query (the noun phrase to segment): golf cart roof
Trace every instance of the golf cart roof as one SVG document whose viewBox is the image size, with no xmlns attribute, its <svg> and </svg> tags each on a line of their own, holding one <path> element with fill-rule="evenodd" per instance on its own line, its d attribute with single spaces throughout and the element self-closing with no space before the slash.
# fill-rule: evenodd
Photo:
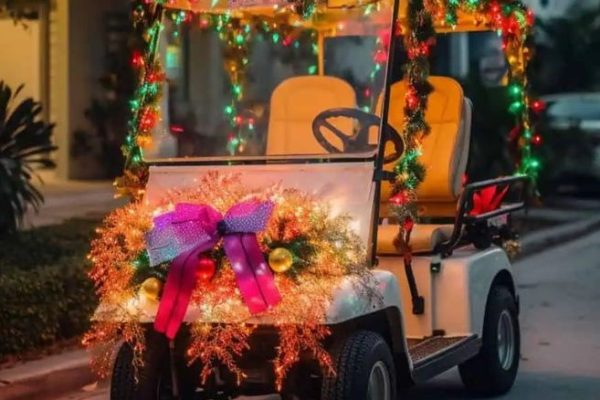
<svg viewBox="0 0 600 400">
<path fill-rule="evenodd" d="M 329 0 L 319 5 L 319 17 L 311 21 L 303 21 L 293 9 L 293 4 L 285 0 L 169 0 L 165 6 L 170 9 L 188 11 L 198 13 L 225 14 L 225 13 L 256 16 L 288 18 L 295 25 L 307 24 L 317 29 L 328 30 L 336 27 L 340 20 L 340 15 L 354 12 L 363 13 L 363 9 L 381 3 L 388 2 L 388 0 L 365 1 L 357 0 Z M 457 10 L 457 24 L 451 26 L 447 24 L 443 16 L 439 16 L 434 13 L 434 22 L 436 31 L 440 33 L 451 32 L 485 31 L 490 29 L 476 14 Z M 407 27 L 407 20 L 409 0 L 400 0 L 398 21 L 402 27 Z M 336 32 L 336 36 L 342 36 L 342 32 Z"/>
</svg>

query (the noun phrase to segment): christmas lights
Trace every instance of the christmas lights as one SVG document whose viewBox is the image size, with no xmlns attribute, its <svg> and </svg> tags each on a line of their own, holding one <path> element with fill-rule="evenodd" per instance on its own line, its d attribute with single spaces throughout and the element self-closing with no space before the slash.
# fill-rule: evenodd
<svg viewBox="0 0 600 400">
<path fill-rule="evenodd" d="M 531 57 L 530 38 L 534 20 L 533 14 L 519 0 L 410 0 L 408 7 L 408 24 L 401 30 L 409 59 L 406 75 L 408 86 L 405 102 L 405 119 L 404 136 L 406 147 L 405 152 L 396 165 L 397 180 L 394 185 L 394 195 L 390 203 L 398 221 L 402 222 L 397 241 L 398 247 L 404 251 L 409 250 L 410 231 L 404 228 L 412 225 L 417 218 L 416 199 L 416 190 L 425 177 L 425 169 L 419 160 L 422 140 L 428 134 L 430 129 L 425 118 L 428 96 L 433 89 L 427 80 L 429 75 L 429 56 L 432 48 L 435 44 L 435 25 L 442 23 L 454 28 L 460 23 L 459 18 L 461 14 L 474 16 L 477 23 L 484 25 L 498 32 L 502 36 L 504 50 L 509 66 L 509 82 L 507 88 L 511 103 L 507 111 L 515 117 L 515 127 L 508 137 L 518 147 L 520 156 L 515 161 L 517 174 L 527 175 L 535 182 L 540 166 L 539 160 L 535 156 L 531 146 L 539 146 L 543 141 L 539 133 L 535 132 L 534 119 L 544 108 L 544 102 L 531 98 L 526 72 Z"/>
<path fill-rule="evenodd" d="M 345 278 L 353 278 L 360 296 L 377 303 L 379 296 L 366 260 L 366 251 L 361 241 L 349 227 L 350 219 L 345 215 L 333 217 L 329 214 L 328 207 L 307 194 L 277 185 L 257 190 L 247 190 L 239 175 L 224 175 L 209 173 L 200 179 L 196 188 L 166 193 L 164 200 L 154 207 L 139 201 L 112 212 L 98 231 L 98 238 L 93 241 L 89 258 L 93 266 L 90 275 L 95 283 L 102 305 L 95 319 L 102 321 L 104 315 L 111 321 L 117 320 L 121 323 L 97 322 L 84 341 L 91 346 L 103 340 L 114 344 L 120 340 L 131 341 L 131 345 L 143 348 L 143 342 L 133 325 L 140 324 L 141 316 L 154 313 L 167 292 L 161 288 L 175 262 L 149 262 L 148 254 L 154 235 L 158 239 L 164 238 L 156 229 L 159 223 L 157 216 L 166 216 L 180 205 L 210 204 L 219 212 L 224 213 L 249 198 L 274 205 L 266 227 L 256 234 L 261 251 L 273 271 L 276 287 L 282 298 L 275 306 L 259 313 L 273 321 L 273 325 L 280 329 L 281 344 L 275 364 L 278 384 L 282 383 L 286 373 L 304 349 L 312 352 L 327 374 L 331 372 L 331 359 L 322 346 L 322 340 L 330 332 L 324 324 L 326 312 L 335 290 Z M 248 347 L 247 340 L 252 330 L 249 324 L 253 314 L 246 303 L 236 277 L 239 266 L 234 265 L 221 239 L 212 250 L 201 255 L 195 268 L 198 279 L 190 298 L 191 307 L 203 310 L 195 319 L 188 355 L 192 360 L 200 359 L 205 368 L 202 374 L 205 379 L 212 370 L 209 366 L 218 361 L 223 362 L 242 379 L 243 375 L 233 360 Z M 104 361 L 107 352 L 102 352 L 96 365 L 109 366 Z M 122 336 L 117 326 L 130 326 L 126 337 Z M 225 322 L 217 327 L 210 327 L 214 321 Z"/>
</svg>

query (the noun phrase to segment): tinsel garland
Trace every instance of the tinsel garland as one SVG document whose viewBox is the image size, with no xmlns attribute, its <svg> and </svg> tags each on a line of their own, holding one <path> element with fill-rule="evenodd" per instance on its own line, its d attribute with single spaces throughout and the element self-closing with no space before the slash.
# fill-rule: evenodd
<svg viewBox="0 0 600 400">
<path fill-rule="evenodd" d="M 132 68 L 137 72 L 139 82 L 131 102 L 131 116 L 128 126 L 128 133 L 122 149 L 125 159 L 124 175 L 115 181 L 117 196 L 127 196 L 134 200 L 142 199 L 148 176 L 148 169 L 143 160 L 143 150 L 151 146 L 153 131 L 161 119 L 159 104 L 165 76 L 158 55 L 158 47 L 160 34 L 164 27 L 162 21 L 164 9 L 165 0 L 135 0 L 132 4 L 132 15 L 134 31 L 139 39 L 131 61 Z M 186 11 L 169 11 L 169 16 L 178 28 L 183 23 L 197 23 L 203 29 L 211 29 L 217 32 L 225 48 L 225 69 L 230 78 L 231 102 L 224 108 L 224 114 L 230 125 L 231 130 L 228 134 L 228 152 L 233 155 L 242 153 L 248 136 L 252 134 L 255 128 L 255 118 L 242 111 L 241 103 L 244 96 L 245 77 L 251 40 L 258 35 L 271 34 L 271 40 L 288 47 L 293 43 L 290 38 L 299 37 L 300 28 L 293 26 L 299 19 L 312 17 L 316 9 L 316 3 L 300 1 L 289 5 L 297 14 L 296 19 L 286 14 L 260 18 L 251 16 L 235 17 L 228 14 L 212 14 L 208 13 L 196 14 Z M 308 74 L 315 74 L 318 68 L 314 65 L 308 68 Z M 315 45 L 311 45 L 311 50 L 314 54 Z"/>
<path fill-rule="evenodd" d="M 327 374 L 332 372 L 332 359 L 322 346 L 322 341 L 330 332 L 324 323 L 326 312 L 335 290 L 344 279 L 350 278 L 360 296 L 374 303 L 381 302 L 372 274 L 367 266 L 365 249 L 359 238 L 349 229 L 349 216 L 331 216 L 328 207 L 307 194 L 277 185 L 257 190 L 248 190 L 239 176 L 210 173 L 199 179 L 196 188 L 168 192 L 158 206 L 151 206 L 143 202 L 133 203 L 111 213 L 98 231 L 99 237 L 93 241 L 89 258 L 93 265 L 90 275 L 94 281 L 102 304 L 95 317 L 96 322 L 84 342 L 92 347 L 100 343 L 103 349 L 96 364 L 102 373 L 107 373 L 106 343 L 129 342 L 136 350 L 136 364 L 144 347 L 140 319 L 157 308 L 161 283 L 168 274 L 168 266 L 149 267 L 143 257 L 145 233 L 152 229 L 152 218 L 181 203 L 208 204 L 223 212 L 244 199 L 253 198 L 274 202 L 275 208 L 266 229 L 257 236 L 266 258 L 277 248 L 284 249 L 294 256 L 287 269 L 276 269 L 276 284 L 283 298 L 280 304 L 261 315 L 271 319 L 280 332 L 280 343 L 275 364 L 277 383 L 280 388 L 286 374 L 299 358 L 301 351 L 311 352 Z M 241 298 L 231 266 L 216 247 L 212 257 L 218 266 L 208 279 L 201 280 L 192 295 L 191 304 L 202 311 L 192 326 L 192 338 L 187 354 L 191 361 L 200 360 L 203 366 L 202 377 L 207 378 L 214 362 L 221 362 L 242 380 L 243 374 L 234 361 L 248 348 L 248 339 L 253 331 L 252 316 Z M 158 282 L 154 295 L 149 296 L 145 284 L 148 280 Z M 213 325 L 216 320 L 225 323 Z"/>
<path fill-rule="evenodd" d="M 250 60 L 253 41 L 260 38 L 264 40 L 268 40 L 282 49 L 289 49 L 293 51 L 303 51 L 300 38 L 306 35 L 316 39 L 316 32 L 293 25 L 295 20 L 286 15 L 276 15 L 272 17 L 262 17 L 252 16 L 234 17 L 228 14 L 217 14 L 205 13 L 197 14 L 187 13 L 185 19 L 190 24 L 199 26 L 202 30 L 216 32 L 223 44 L 224 66 L 230 82 L 230 101 L 223 110 L 224 115 L 229 123 L 227 149 L 230 155 L 243 154 L 247 143 L 254 133 L 257 119 L 251 110 L 245 109 L 243 102 L 245 95 L 247 79 L 246 67 Z M 316 68 L 309 68 L 307 74 L 316 74 Z M 313 49 L 315 45 L 311 43 L 310 55 L 316 56 Z"/>
<path fill-rule="evenodd" d="M 535 182 L 540 165 L 538 160 L 533 156 L 532 145 L 541 144 L 541 138 L 535 131 L 533 119 L 543 108 L 543 103 L 531 97 L 526 73 L 528 63 L 531 57 L 530 40 L 534 19 L 533 15 L 520 0 L 410 0 L 408 7 L 408 24 L 402 33 L 409 60 L 406 72 L 408 87 L 405 102 L 405 118 L 404 137 L 406 149 L 395 168 L 397 175 L 390 203 L 395 216 L 400 223 L 400 231 L 396 241 L 397 247 L 405 254 L 410 254 L 410 232 L 417 217 L 416 202 L 417 198 L 416 191 L 425 178 L 425 168 L 419 160 L 422 141 L 431 130 L 426 121 L 427 100 L 432 88 L 428 81 L 430 70 L 429 58 L 431 50 L 435 43 L 435 21 L 454 27 L 459 23 L 459 11 L 475 17 L 476 22 L 501 33 L 503 41 L 503 48 L 509 64 L 509 80 L 508 91 L 512 102 L 508 111 L 515 116 L 515 127 L 508 137 L 514 144 L 520 154 L 515 159 L 518 174 L 528 175 Z"/>
<path fill-rule="evenodd" d="M 507 112 L 515 116 L 515 126 L 508 137 L 514 149 L 514 155 L 517 173 L 529 176 L 535 184 L 541 165 L 533 150 L 533 146 L 539 146 L 542 142 L 541 136 L 535 129 L 535 121 L 540 113 L 544 108 L 544 102 L 531 96 L 527 73 L 527 68 L 532 56 L 532 34 L 535 17 L 531 10 L 520 0 L 431 0 L 430 8 L 437 17 L 453 27 L 459 23 L 459 12 L 475 16 L 475 23 L 483 25 L 498 32 L 502 36 L 503 49 L 509 65 L 508 78 L 508 92 L 511 103 Z"/>
<path fill-rule="evenodd" d="M 403 34 L 409 60 L 405 77 L 408 87 L 404 106 L 405 122 L 403 134 L 405 145 L 405 152 L 395 166 L 396 178 L 393 187 L 393 195 L 390 202 L 392 211 L 400 223 L 400 231 L 395 244 L 403 254 L 410 255 L 410 233 L 417 217 L 416 190 L 425 178 L 425 168 L 419 159 L 421 152 L 422 141 L 429 132 L 430 128 L 426 121 L 425 115 L 429 94 L 434 90 L 428 81 L 429 73 L 429 58 L 431 49 L 435 44 L 435 30 L 431 14 L 426 7 L 423 0 L 411 0 L 408 6 L 408 24 L 407 29 Z"/>
<path fill-rule="evenodd" d="M 134 28 L 138 42 L 131 61 L 131 65 L 137 73 L 139 83 L 133 97 L 130 102 L 131 116 L 128 126 L 128 132 L 122 150 L 125 157 L 124 175 L 114 182 L 118 196 L 127 196 L 134 200 L 138 200 L 143 196 L 146 182 L 148 177 L 148 169 L 143 160 L 143 148 L 150 145 L 153 131 L 160 119 L 159 103 L 165 78 L 158 56 L 159 39 L 162 28 L 162 22 L 163 10 L 162 1 L 151 1 L 137 0 L 132 3 L 132 16 Z"/>
</svg>

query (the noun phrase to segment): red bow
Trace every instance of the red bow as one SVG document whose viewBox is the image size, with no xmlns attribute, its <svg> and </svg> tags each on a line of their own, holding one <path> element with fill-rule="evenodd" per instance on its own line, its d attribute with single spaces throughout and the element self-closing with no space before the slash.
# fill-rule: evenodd
<svg viewBox="0 0 600 400">
<path fill-rule="evenodd" d="M 508 191 L 509 187 L 507 186 L 499 192 L 497 184 L 477 191 L 473 195 L 473 207 L 469 214 L 472 216 L 476 216 L 497 210 L 501 204 Z"/>
</svg>

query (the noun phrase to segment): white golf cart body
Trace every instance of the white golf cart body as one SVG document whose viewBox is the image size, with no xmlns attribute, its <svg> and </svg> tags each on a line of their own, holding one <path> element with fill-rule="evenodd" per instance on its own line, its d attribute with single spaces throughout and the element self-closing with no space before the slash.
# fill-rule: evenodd
<svg viewBox="0 0 600 400">
<path fill-rule="evenodd" d="M 412 236 L 413 259 L 411 272 L 407 273 L 404 256 L 393 243 L 400 229 L 387 210 L 392 186 L 378 175 L 376 155 L 373 151 L 329 155 L 313 135 L 313 120 L 325 110 L 358 107 L 356 89 L 341 78 L 324 74 L 322 36 L 318 76 L 295 76 L 282 81 L 270 96 L 269 117 L 264 154 L 259 156 L 223 157 L 177 156 L 173 138 L 163 132 L 155 138 L 155 149 L 146 152 L 146 160 L 151 164 L 144 202 L 157 205 L 166 191 L 193 187 L 209 172 L 237 173 L 249 188 L 281 185 L 311 193 L 331 207 L 331 214 L 349 214 L 352 218 L 352 227 L 370 250 L 375 284 L 382 301 L 372 301 L 362 296 L 349 277 L 336 290 L 324 323 L 332 327 L 332 332 L 360 330 L 374 331 L 386 339 L 393 353 L 397 371 L 408 381 L 418 382 L 432 377 L 477 355 L 481 345 L 488 298 L 493 287 L 501 284 L 518 300 L 511 264 L 504 250 L 493 245 L 481 251 L 464 241 L 464 219 L 468 214 L 467 204 L 477 186 L 465 191 L 462 182 L 469 153 L 472 107 L 459 84 L 451 78 L 433 77 L 429 80 L 435 89 L 431 95 L 426 118 L 432 129 L 424 140 L 422 159 L 427 171 L 426 179 L 418 190 L 419 213 L 423 220 L 444 219 L 447 224 L 416 224 Z M 388 123 L 399 132 L 403 131 L 406 83 L 398 82 L 390 86 Z M 185 317 L 185 322 L 234 323 L 238 321 L 213 320 L 201 309 L 191 304 Z M 153 322 L 157 310 L 146 306 L 140 322 Z M 342 131 L 353 132 L 352 120 L 336 120 L 335 125 Z M 269 327 L 274 322 L 264 315 L 247 322 Z M 348 24 L 348 32 L 368 34 L 368 26 Z M 165 99 L 163 118 L 164 128 L 171 123 Z M 368 144 L 378 144 L 378 130 L 373 130 Z M 382 115 L 383 94 L 375 113 Z M 384 169 L 391 171 L 394 163 L 388 163 Z M 170 5 L 189 4 L 185 0 Z M 96 317 L 102 319 L 102 306 Z M 515 209 L 508 206 L 502 213 Z M 420 295 L 420 306 L 414 302 Z M 137 307 L 133 298 L 130 306 Z M 295 325 L 303 322 L 290 320 Z"/>
<path fill-rule="evenodd" d="M 371 329 L 387 329 L 394 352 L 404 356 L 415 381 L 427 379 L 460 362 L 468 359 L 478 352 L 488 296 L 492 287 L 497 284 L 506 285 L 516 296 L 512 268 L 505 251 L 495 246 L 481 251 L 471 246 L 460 247 L 444 258 L 435 248 L 451 239 L 454 225 L 415 225 L 412 244 L 416 253 L 413 260 L 415 282 L 424 301 L 424 312 L 415 315 L 403 259 L 392 243 L 399 227 L 386 219 L 386 187 L 382 191 L 381 223 L 378 227 L 377 265 L 373 271 L 382 302 L 371 302 L 359 294 L 349 278 L 338 288 L 328 312 L 326 323 L 333 326 L 342 325 Z M 275 159 L 289 151 L 288 164 L 269 163 L 262 159 L 247 159 L 248 165 L 226 165 L 216 160 L 205 160 L 199 165 L 188 162 L 178 166 L 175 160 L 160 161 L 151 167 L 145 200 L 151 204 L 160 201 L 162 194 L 169 190 L 194 186 L 203 175 L 212 171 L 241 174 L 243 181 L 250 187 L 262 187 L 279 184 L 311 193 L 331 206 L 332 214 L 350 214 L 353 219 L 353 227 L 367 245 L 371 241 L 375 206 L 374 160 L 372 154 L 358 154 L 342 156 L 328 156 L 328 162 L 316 163 L 297 155 L 300 146 L 308 153 L 321 151 L 311 132 L 312 118 L 325 109 L 347 106 L 346 86 L 330 76 L 294 78 L 281 84 L 272 97 L 272 110 L 267 147 L 276 154 Z M 460 181 L 465 171 L 469 145 L 471 108 L 458 83 L 448 78 L 432 78 L 436 90 L 431 96 L 428 118 L 433 130 L 424 143 L 424 157 L 428 174 L 420 192 L 421 208 L 425 216 L 427 207 L 446 217 L 455 213 L 462 189 Z M 201 309 L 190 306 L 185 318 L 186 322 L 228 323 L 208 319 Z M 392 87 L 392 113 L 401 112 L 404 85 L 400 82 Z M 268 317 L 257 317 L 249 323 L 272 325 Z M 301 109 L 285 107 L 291 101 L 304 105 Z M 279 119 L 277 112 L 286 108 L 288 115 Z M 378 319 L 379 327 L 369 326 L 374 316 Z M 153 321 L 154 314 L 146 311 L 147 322 Z M 311 101 L 297 102 L 305 94 Z M 432 369 L 431 360 L 440 362 Z M 443 355 L 453 356 L 450 363 Z"/>
</svg>

